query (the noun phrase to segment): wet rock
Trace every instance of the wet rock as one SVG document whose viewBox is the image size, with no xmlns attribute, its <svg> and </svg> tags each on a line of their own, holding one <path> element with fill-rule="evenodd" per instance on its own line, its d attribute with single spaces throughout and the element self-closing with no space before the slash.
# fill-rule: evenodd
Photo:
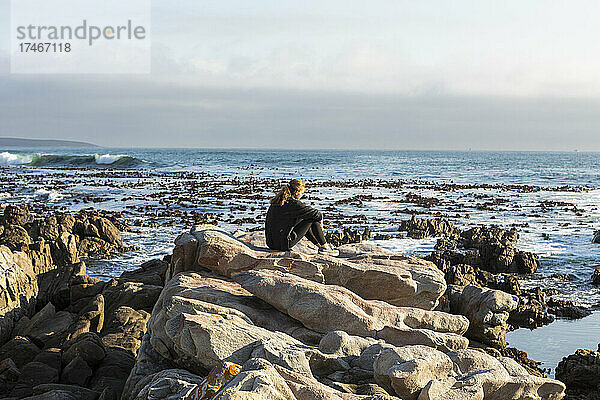
<svg viewBox="0 0 600 400">
<path fill-rule="evenodd" d="M 446 237 L 439 239 L 434 253 L 427 258 L 446 271 L 445 263 L 451 265 L 466 264 L 493 273 L 509 273 L 530 274 L 535 272 L 539 265 L 538 255 L 528 252 L 520 251 L 516 247 L 519 237 L 518 231 L 514 228 L 507 231 L 496 226 L 489 227 L 475 227 L 462 232 L 458 230 Z"/>
<path fill-rule="evenodd" d="M 591 277 L 591 283 L 596 286 L 600 286 L 600 268 L 595 268 L 595 269 Z"/>
<path fill-rule="evenodd" d="M 557 317 L 572 320 L 583 318 L 592 314 L 590 310 L 576 305 L 571 301 L 565 300 L 561 300 L 552 298 L 547 301 L 548 311 L 549 312 Z"/>
<path fill-rule="evenodd" d="M 447 236 L 452 237 L 457 235 L 461 232 L 450 222 L 443 219 L 420 219 L 415 215 L 413 215 L 410 220 L 402 221 L 398 231 L 405 231 L 409 237 L 416 239 L 421 239 L 429 237 Z"/>
<path fill-rule="evenodd" d="M 556 378 L 565 383 L 567 387 L 567 393 L 571 396 L 589 396 L 600 391 L 600 352 L 586 349 L 578 349 L 575 353 L 563 358 L 559 363 L 556 369 Z"/>
<path fill-rule="evenodd" d="M 302 323 L 307 328 L 326 333 L 330 331 L 343 330 L 352 335 L 379 338 L 396 345 L 415 344 L 425 344 L 445 349 L 466 347 L 467 341 L 459 335 L 465 332 L 468 326 L 467 318 L 460 316 L 454 316 L 440 312 L 404 307 L 396 307 L 383 302 L 364 300 L 348 290 L 338 286 L 320 284 L 276 271 L 261 270 L 244 272 L 233 277 L 239 283 L 247 290 Z"/>
<path fill-rule="evenodd" d="M 531 329 L 546 325 L 554 321 L 555 318 L 547 312 L 546 293 L 538 287 L 532 289 L 522 290 L 519 296 L 519 304 L 516 310 L 512 311 L 509 318 L 508 323 L 513 326 L 518 327 L 523 327 Z"/>
<path fill-rule="evenodd" d="M 325 236 L 328 244 L 329 242 L 333 247 L 337 247 L 345 244 L 358 243 L 368 240 L 371 235 L 370 229 L 366 228 L 361 232 L 358 228 L 352 227 L 346 227 L 341 231 L 327 232 Z"/>
<path fill-rule="evenodd" d="M 596 231 L 593 238 L 593 243 L 595 243 L 600 244 L 600 230 L 598 231 Z"/>
<path fill-rule="evenodd" d="M 502 291 L 478 287 L 471 285 L 463 287 L 453 286 L 449 287 L 450 310 L 454 313 L 467 316 L 469 320 L 469 329 L 466 334 L 469 338 L 474 339 L 486 344 L 497 347 L 506 347 L 506 334 L 509 329 L 507 322 L 511 311 L 516 310 L 518 303 L 517 298 Z"/>
</svg>

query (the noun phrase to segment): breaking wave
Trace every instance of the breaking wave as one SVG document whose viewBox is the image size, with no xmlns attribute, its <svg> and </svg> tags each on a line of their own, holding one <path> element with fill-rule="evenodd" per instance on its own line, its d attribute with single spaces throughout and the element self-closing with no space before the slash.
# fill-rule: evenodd
<svg viewBox="0 0 600 400">
<path fill-rule="evenodd" d="M 15 154 L 7 152 L 0 152 L 0 165 L 8 166 L 23 165 L 37 167 L 64 167 L 87 168 L 133 168 L 152 165 L 154 163 L 143 160 L 124 154 L 120 154 L 114 155 L 110 154 L 78 155 L 33 154 Z"/>
</svg>

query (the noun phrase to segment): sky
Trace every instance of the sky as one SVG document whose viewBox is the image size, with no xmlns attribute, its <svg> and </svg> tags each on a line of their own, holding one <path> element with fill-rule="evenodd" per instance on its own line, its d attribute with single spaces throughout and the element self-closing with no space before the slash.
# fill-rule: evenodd
<svg viewBox="0 0 600 400">
<path fill-rule="evenodd" d="M 109 147 L 183 147 L 327 149 L 563 150 L 600 151 L 600 31 L 598 27 L 599 1 L 493 1 L 489 0 L 435 1 L 371 0 L 238 1 L 152 0 L 152 74 L 123 75 L 9 75 L 9 0 L 0 0 L 0 136 L 88 141 Z"/>
</svg>

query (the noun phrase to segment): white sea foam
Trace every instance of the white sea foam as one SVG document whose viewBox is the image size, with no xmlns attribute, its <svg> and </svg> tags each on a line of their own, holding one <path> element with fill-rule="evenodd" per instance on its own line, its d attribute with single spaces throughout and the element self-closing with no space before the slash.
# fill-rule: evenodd
<svg viewBox="0 0 600 400">
<path fill-rule="evenodd" d="M 112 164 L 122 158 L 127 157 L 129 156 L 125 154 L 114 155 L 108 154 L 98 155 L 100 154 L 95 154 L 95 159 L 97 164 Z"/>
<path fill-rule="evenodd" d="M 15 154 L 8 152 L 0 152 L 0 165 L 22 165 L 27 164 L 32 161 L 33 156 L 25 154 Z"/>
<path fill-rule="evenodd" d="M 47 190 L 49 189 L 45 189 L 41 188 L 35 191 L 35 195 L 44 199 L 49 202 L 55 202 L 63 199 L 67 197 L 69 197 L 68 196 L 57 191 L 53 189 Z"/>
<path fill-rule="evenodd" d="M 385 249 L 395 253 L 406 254 L 410 254 L 429 253 L 433 251 L 434 247 L 437 242 L 437 238 L 416 239 L 406 238 L 395 238 L 387 240 L 372 240 L 373 243 Z"/>
</svg>

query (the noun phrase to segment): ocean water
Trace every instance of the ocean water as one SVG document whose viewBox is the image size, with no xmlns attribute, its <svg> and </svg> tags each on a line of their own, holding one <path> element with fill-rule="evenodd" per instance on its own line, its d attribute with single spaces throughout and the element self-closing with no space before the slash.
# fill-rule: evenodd
<svg viewBox="0 0 600 400">
<path fill-rule="evenodd" d="M 522 279 L 522 285 L 559 288 L 562 298 L 573 300 L 587 307 L 600 304 L 600 290 L 590 285 L 590 275 L 600 263 L 600 246 L 592 243 L 594 231 L 600 229 L 600 153 L 577 152 L 367 151 L 218 150 L 212 149 L 103 149 L 0 149 L 0 203 L 36 202 L 52 208 L 73 211 L 89 207 L 124 212 L 134 223 L 134 232 L 124 234 L 125 241 L 139 249 L 105 261 L 90 263 L 89 272 L 106 280 L 149 259 L 163 256 L 171 251 L 175 237 L 192 225 L 191 216 L 197 214 L 228 229 L 261 229 L 270 196 L 280 184 L 293 177 L 301 178 L 307 182 L 306 201 L 324 211 L 328 230 L 351 225 L 389 234 L 395 237 L 376 242 L 390 250 L 424 256 L 434 248 L 435 238 L 416 240 L 405 238 L 398 230 L 399 223 L 415 212 L 426 218 L 442 216 L 463 227 L 493 223 L 505 227 L 517 226 L 520 232 L 519 248 L 539 254 L 541 264 L 537 275 Z M 510 340 L 522 343 L 529 336 L 518 332 Z M 570 273 L 570 281 L 553 278 L 555 273 Z M 556 362 L 542 353 L 540 361 Z"/>
</svg>

